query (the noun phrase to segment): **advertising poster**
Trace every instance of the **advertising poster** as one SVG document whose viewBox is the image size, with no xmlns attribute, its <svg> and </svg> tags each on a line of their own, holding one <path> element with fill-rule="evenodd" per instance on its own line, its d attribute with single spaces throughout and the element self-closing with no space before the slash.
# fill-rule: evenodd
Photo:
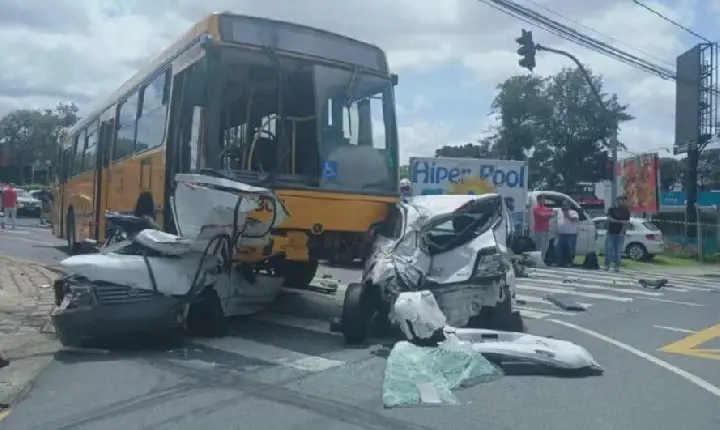
<svg viewBox="0 0 720 430">
<path fill-rule="evenodd" d="M 461 158 L 423 157 L 412 157 L 410 161 L 409 171 L 413 194 L 418 195 L 466 194 L 480 195 L 490 193 L 500 194 L 504 198 L 506 205 L 513 216 L 513 220 L 516 226 L 522 226 L 525 222 L 525 210 L 528 188 L 528 170 L 525 162 L 519 161 Z"/>
<path fill-rule="evenodd" d="M 617 171 L 618 177 L 618 191 L 628 199 L 628 203 L 633 213 L 657 213 L 659 210 L 659 157 L 657 153 L 646 153 L 623 159 L 618 161 Z"/>
</svg>

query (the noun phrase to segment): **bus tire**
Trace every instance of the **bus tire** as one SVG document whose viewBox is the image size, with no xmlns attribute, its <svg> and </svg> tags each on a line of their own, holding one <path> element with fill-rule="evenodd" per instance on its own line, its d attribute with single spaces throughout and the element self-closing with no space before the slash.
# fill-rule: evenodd
<svg viewBox="0 0 720 430">
<path fill-rule="evenodd" d="M 73 255 L 77 254 L 78 247 L 76 239 L 74 211 L 69 211 L 66 216 L 66 232 L 67 246 L 69 254 Z"/>
<path fill-rule="evenodd" d="M 282 274 L 284 278 L 284 286 L 292 288 L 296 288 L 303 289 L 310 285 L 314 278 L 319 265 L 319 260 L 301 261 L 286 260 L 282 262 Z"/>
</svg>

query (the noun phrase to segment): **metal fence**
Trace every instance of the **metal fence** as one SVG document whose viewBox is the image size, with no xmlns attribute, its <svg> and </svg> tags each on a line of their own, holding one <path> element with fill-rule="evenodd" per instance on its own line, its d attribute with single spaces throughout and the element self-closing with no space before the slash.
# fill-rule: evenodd
<svg viewBox="0 0 720 430">
<path fill-rule="evenodd" d="M 720 262 L 720 230 L 718 226 L 720 219 L 720 212 L 699 210 L 698 215 L 698 221 L 694 226 L 697 230 L 697 238 L 689 238 L 686 233 L 688 226 L 685 213 L 661 213 L 653 216 L 652 221 L 662 232 L 666 247 L 666 253 L 673 256 L 691 259 L 697 259 L 707 262 Z"/>
</svg>

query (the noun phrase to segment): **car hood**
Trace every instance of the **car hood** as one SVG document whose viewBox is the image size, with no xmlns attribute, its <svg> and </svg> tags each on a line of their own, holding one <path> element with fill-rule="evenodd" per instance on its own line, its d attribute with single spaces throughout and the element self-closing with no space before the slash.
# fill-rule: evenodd
<svg viewBox="0 0 720 430">
<path fill-rule="evenodd" d="M 39 200 L 33 197 L 18 197 L 18 202 L 22 203 L 31 204 L 39 204 L 40 202 Z"/>
</svg>

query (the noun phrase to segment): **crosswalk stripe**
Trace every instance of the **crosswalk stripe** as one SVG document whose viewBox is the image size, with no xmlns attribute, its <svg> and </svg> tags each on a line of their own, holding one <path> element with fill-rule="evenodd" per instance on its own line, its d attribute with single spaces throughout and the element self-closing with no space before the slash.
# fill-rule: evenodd
<svg viewBox="0 0 720 430">
<path fill-rule="evenodd" d="M 515 300 L 519 303 L 523 302 L 526 303 L 541 304 L 547 306 L 555 306 L 544 298 L 536 296 L 530 295 L 516 294 Z M 592 303 L 578 302 L 577 303 L 585 308 L 589 308 L 593 305 Z"/>
<path fill-rule="evenodd" d="M 537 285 L 518 284 L 517 287 L 520 290 L 536 291 L 555 294 L 565 294 L 583 297 L 601 299 L 619 302 L 630 302 L 634 299 L 626 297 L 620 297 L 611 295 L 596 293 L 590 293 L 577 291 L 571 288 L 554 288 L 537 286 Z"/>
<path fill-rule="evenodd" d="M 646 291 L 637 289 L 632 289 L 597 285 L 593 285 L 585 283 L 577 282 L 566 283 L 559 281 L 542 280 L 543 285 L 556 286 L 563 288 L 564 287 L 578 288 L 616 292 L 626 294 L 634 294 L 638 295 L 658 297 L 663 295 L 663 293 Z M 520 280 L 517 285 L 522 285 Z"/>
<path fill-rule="evenodd" d="M 283 366 L 294 368 L 298 370 L 309 372 L 319 372 L 346 365 L 345 361 L 329 359 L 321 356 L 310 355 L 295 351 L 259 342 L 237 337 L 222 337 L 224 338 L 198 339 L 195 343 L 212 348 L 254 359 Z"/>
<path fill-rule="evenodd" d="M 539 310 L 518 305 L 514 307 L 522 312 L 520 313 L 523 314 L 523 311 L 534 312 L 544 313 L 545 314 L 562 315 L 573 316 L 578 312 L 573 312 L 557 310 L 553 310 L 547 309 Z"/>
</svg>

